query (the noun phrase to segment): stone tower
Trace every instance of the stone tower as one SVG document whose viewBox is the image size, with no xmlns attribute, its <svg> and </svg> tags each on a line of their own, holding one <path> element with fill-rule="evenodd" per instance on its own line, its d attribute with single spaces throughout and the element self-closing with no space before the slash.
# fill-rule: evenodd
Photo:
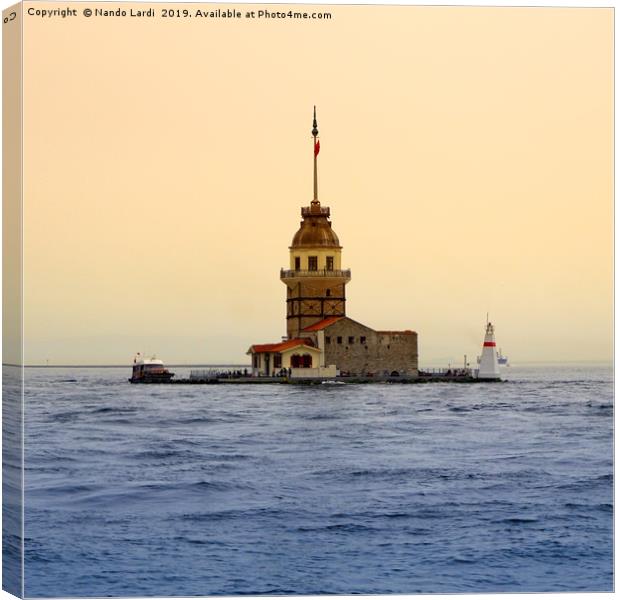
<svg viewBox="0 0 620 600">
<path fill-rule="evenodd" d="M 301 208 L 301 215 L 303 219 L 290 247 L 290 264 L 288 269 L 282 269 L 280 277 L 287 287 L 287 335 L 289 339 L 298 338 L 302 329 L 329 317 L 345 316 L 345 286 L 351 278 L 350 270 L 343 270 L 341 266 L 341 248 L 338 237 L 331 227 L 329 207 L 322 207 L 318 199 L 317 160 L 320 148 L 315 107 L 312 132 L 313 140 L 314 168 L 314 196 L 310 206 Z"/>
</svg>

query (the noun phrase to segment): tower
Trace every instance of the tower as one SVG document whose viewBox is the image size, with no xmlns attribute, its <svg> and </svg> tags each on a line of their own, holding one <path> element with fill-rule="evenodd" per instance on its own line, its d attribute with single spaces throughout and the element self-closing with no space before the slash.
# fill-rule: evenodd
<svg viewBox="0 0 620 600">
<path fill-rule="evenodd" d="M 345 286 L 351 278 L 350 270 L 343 270 L 341 266 L 341 248 L 338 237 L 331 227 L 329 207 L 322 207 L 318 198 L 317 159 L 320 149 L 315 106 L 314 111 L 312 134 L 313 138 L 314 194 L 310 206 L 301 208 L 302 221 L 299 230 L 295 233 L 290 248 L 290 268 L 281 270 L 280 278 L 287 287 L 287 335 L 290 340 L 299 337 L 301 330 L 327 318 L 345 316 Z"/>
<path fill-rule="evenodd" d="M 482 353 L 479 366 L 478 375 L 478 379 L 488 379 L 495 380 L 500 378 L 500 373 L 497 358 L 495 337 L 493 325 L 487 319 L 487 323 Z"/>
</svg>

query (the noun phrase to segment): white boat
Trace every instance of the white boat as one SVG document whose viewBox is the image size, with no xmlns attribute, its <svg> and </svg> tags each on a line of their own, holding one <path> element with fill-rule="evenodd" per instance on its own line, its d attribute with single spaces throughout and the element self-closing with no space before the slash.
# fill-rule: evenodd
<svg viewBox="0 0 620 600">
<path fill-rule="evenodd" d="M 157 383 L 168 382 L 175 375 L 165 368 L 163 361 L 155 357 L 145 358 L 139 353 L 134 358 L 132 376 L 129 380 L 130 383 Z"/>
</svg>

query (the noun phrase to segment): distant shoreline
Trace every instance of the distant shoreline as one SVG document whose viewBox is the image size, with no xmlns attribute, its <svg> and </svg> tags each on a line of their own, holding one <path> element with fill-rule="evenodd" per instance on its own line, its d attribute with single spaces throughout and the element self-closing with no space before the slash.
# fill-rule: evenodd
<svg viewBox="0 0 620 600">
<path fill-rule="evenodd" d="M 557 365 L 597 365 L 614 366 L 614 362 L 612 358 L 611 360 L 590 360 L 550 361 L 520 361 L 504 366 L 504 368 L 532 366 Z M 2 363 L 2 367 L 47 368 L 130 368 L 132 363 L 110 365 L 92 364 L 82 365 L 67 364 L 55 365 L 44 365 L 40 364 L 26 365 L 22 365 L 10 363 Z M 167 364 L 166 366 L 172 368 L 220 368 L 225 367 L 239 369 L 252 369 L 251 364 L 244 364 L 222 363 L 214 364 L 199 363 L 195 364 Z M 424 368 L 433 368 L 443 366 L 439 363 L 431 363 Z"/>
<path fill-rule="evenodd" d="M 42 365 L 38 364 L 32 365 L 23 365 L 8 363 L 3 363 L 2 366 L 32 368 L 130 368 L 132 363 L 113 365 L 99 365 L 95 364 L 87 365 L 74 365 L 70 364 L 58 365 Z M 222 363 L 220 364 L 168 364 L 165 366 L 172 368 L 191 368 L 204 367 L 215 368 L 219 367 L 238 368 L 244 368 L 251 369 L 251 364 L 238 364 Z"/>
</svg>

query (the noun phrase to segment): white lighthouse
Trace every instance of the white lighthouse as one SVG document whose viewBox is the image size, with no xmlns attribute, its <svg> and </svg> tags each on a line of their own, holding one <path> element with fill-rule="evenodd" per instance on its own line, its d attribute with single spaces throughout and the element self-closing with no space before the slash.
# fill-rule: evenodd
<svg viewBox="0 0 620 600">
<path fill-rule="evenodd" d="M 499 380 L 500 378 L 500 372 L 497 358 L 495 337 L 494 334 L 494 326 L 489 322 L 487 322 L 486 331 L 483 346 L 482 354 L 480 360 L 478 372 L 478 379 Z"/>
</svg>

